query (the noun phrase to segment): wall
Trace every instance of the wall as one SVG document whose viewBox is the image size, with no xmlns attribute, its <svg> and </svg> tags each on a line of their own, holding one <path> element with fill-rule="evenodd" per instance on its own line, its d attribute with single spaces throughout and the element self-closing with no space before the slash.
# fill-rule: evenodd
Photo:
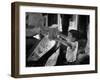
<svg viewBox="0 0 100 80">
<path fill-rule="evenodd" d="M 1 63 L 0 68 L 0 80 L 17 80 L 17 79 L 10 77 L 10 71 L 11 63 L 10 65 L 11 61 L 10 62 L 11 54 L 11 2 L 16 1 L 14 0 L 1 0 L 0 5 L 0 11 L 1 9 L 0 14 L 0 65 Z M 59 76 L 47 77 L 32 78 L 28 78 L 24 79 L 26 78 L 18 79 L 19 80 L 48 80 L 46 79 L 51 80 L 100 80 L 100 70 L 99 68 L 99 73 L 95 74 L 90 74 L 70 75 Z M 100 5 L 99 7 L 100 1 L 100 0 L 28 0 L 31 2 L 48 3 L 63 4 L 67 4 L 82 5 L 94 6 L 98 6 L 98 9 L 100 10 Z M 98 56 L 99 59 L 98 58 L 98 63 L 100 63 L 99 61 L 100 61 L 100 53 Z M 100 31 L 100 27 L 98 27 L 98 34 L 100 34 L 99 29 Z M 27 0 L 15 0 L 18 1 L 29 1 Z M 98 16 L 98 23 L 100 20 L 100 16 Z M 98 35 L 98 42 L 100 41 L 100 37 Z M 100 64 L 98 64 L 98 67 L 100 67 Z M 98 10 L 98 14 L 100 14 L 100 11 L 99 12 Z M 100 26 L 100 23 L 97 25 Z M 98 54 L 100 51 L 99 49 Z M 100 47 L 100 45 L 97 46 Z"/>
</svg>

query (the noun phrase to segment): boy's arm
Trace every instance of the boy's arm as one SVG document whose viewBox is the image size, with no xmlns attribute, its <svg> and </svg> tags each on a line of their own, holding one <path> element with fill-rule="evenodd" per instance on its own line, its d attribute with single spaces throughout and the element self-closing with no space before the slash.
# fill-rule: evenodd
<svg viewBox="0 0 100 80">
<path fill-rule="evenodd" d="M 60 38 L 56 38 L 55 40 L 61 43 L 66 46 L 68 46 L 72 48 L 72 43 L 67 40 L 64 40 Z"/>
</svg>

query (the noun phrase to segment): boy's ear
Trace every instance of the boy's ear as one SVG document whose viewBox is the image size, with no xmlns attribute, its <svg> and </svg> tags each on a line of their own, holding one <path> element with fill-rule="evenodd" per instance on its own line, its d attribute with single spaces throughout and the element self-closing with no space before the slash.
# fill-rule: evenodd
<svg viewBox="0 0 100 80">
<path fill-rule="evenodd" d="M 73 41 L 75 41 L 76 40 L 73 36 Z"/>
</svg>

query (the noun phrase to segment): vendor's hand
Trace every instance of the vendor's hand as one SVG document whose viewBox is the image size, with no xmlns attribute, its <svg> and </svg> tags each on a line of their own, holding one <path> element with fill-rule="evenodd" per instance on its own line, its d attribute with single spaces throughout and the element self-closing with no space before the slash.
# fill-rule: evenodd
<svg viewBox="0 0 100 80">
<path fill-rule="evenodd" d="M 53 25 L 49 27 L 49 39 L 52 40 L 56 39 L 59 32 L 58 27 L 58 25 L 54 24 Z"/>
</svg>

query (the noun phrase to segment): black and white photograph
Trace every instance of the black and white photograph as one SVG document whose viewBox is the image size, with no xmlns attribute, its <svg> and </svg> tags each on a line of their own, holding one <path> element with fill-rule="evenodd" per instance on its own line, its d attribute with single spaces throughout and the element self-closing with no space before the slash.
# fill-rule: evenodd
<svg viewBox="0 0 100 80">
<path fill-rule="evenodd" d="M 89 23 L 90 25 L 90 16 L 88 15 L 70 14 L 62 14 L 56 13 L 58 14 L 46 13 L 42 13 L 26 12 L 25 16 L 26 16 L 26 52 L 26 67 L 28 67 L 51 66 L 75 65 L 82 65 L 89 64 L 90 62 L 90 49 L 89 45 L 90 41 L 89 36 L 90 38 L 89 27 L 90 29 Z"/>
</svg>

